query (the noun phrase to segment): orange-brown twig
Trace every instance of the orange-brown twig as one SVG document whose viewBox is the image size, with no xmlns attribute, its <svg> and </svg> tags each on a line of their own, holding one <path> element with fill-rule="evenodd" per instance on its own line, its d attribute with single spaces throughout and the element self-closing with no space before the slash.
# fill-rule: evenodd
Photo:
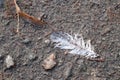
<svg viewBox="0 0 120 80">
<path fill-rule="evenodd" d="M 40 19 L 33 17 L 35 16 L 30 16 L 30 15 L 22 11 L 21 10 L 19 6 L 17 5 L 16 0 L 14 0 L 14 2 L 16 9 L 17 17 L 18 19 L 17 32 L 19 32 L 19 16 L 27 19 L 33 22 L 34 23 L 38 24 L 39 25 L 47 24 L 48 23 L 42 20 L 38 20 Z"/>
<path fill-rule="evenodd" d="M 16 2 L 16 0 L 14 0 L 15 7 L 16 7 L 17 19 L 18 20 L 17 27 L 17 31 L 16 31 L 19 35 L 19 12 L 21 11 L 19 7 Z"/>
<path fill-rule="evenodd" d="M 20 16 L 29 20 L 36 24 L 40 25 L 47 24 L 47 23 L 42 20 L 40 20 L 32 16 L 31 16 L 28 14 L 22 11 L 20 11 L 19 14 Z"/>
<path fill-rule="evenodd" d="M 97 59 L 87 59 L 91 61 L 103 62 L 106 60 L 103 58 L 99 58 Z"/>
<path fill-rule="evenodd" d="M 47 36 L 52 33 L 52 31 L 54 31 L 56 31 L 56 29 L 54 28 L 48 23 L 42 20 L 43 19 L 39 20 L 40 19 L 33 17 L 35 16 L 31 16 L 20 9 L 20 8 L 16 2 L 16 0 L 14 0 L 15 8 L 16 8 L 17 18 L 18 20 L 17 31 L 15 32 L 19 33 L 19 17 L 23 17 L 23 18 L 27 19 L 32 22 L 39 25 L 44 25 L 45 24 L 49 25 L 49 28 L 50 26 L 52 30 L 51 32 L 48 33 L 44 36 Z"/>
</svg>

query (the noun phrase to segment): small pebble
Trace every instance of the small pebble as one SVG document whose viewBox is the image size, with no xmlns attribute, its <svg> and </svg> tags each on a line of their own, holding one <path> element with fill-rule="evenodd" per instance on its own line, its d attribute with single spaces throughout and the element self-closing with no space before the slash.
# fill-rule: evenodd
<svg viewBox="0 0 120 80">
<path fill-rule="evenodd" d="M 14 62 L 13 59 L 9 54 L 6 58 L 5 63 L 6 63 L 6 67 L 9 68 L 13 66 L 14 66 Z"/>
<path fill-rule="evenodd" d="M 48 40 L 47 38 L 44 42 L 47 44 L 51 43 L 50 42 L 49 38 Z"/>
<path fill-rule="evenodd" d="M 38 40 L 41 40 L 42 38 L 43 37 L 38 37 Z"/>
<path fill-rule="evenodd" d="M 45 67 L 43 68 L 47 70 L 51 69 L 56 65 L 55 56 L 56 55 L 52 54 L 44 60 L 42 66 Z"/>
<path fill-rule="evenodd" d="M 108 27 L 104 29 L 101 33 L 103 35 L 107 34 L 108 33 L 112 30 L 112 29 Z"/>
<path fill-rule="evenodd" d="M 102 40 L 104 41 L 105 39 L 103 36 Z"/>
<path fill-rule="evenodd" d="M 32 41 L 28 38 L 25 38 L 22 42 L 25 44 L 27 44 L 31 42 Z"/>
<path fill-rule="evenodd" d="M 34 60 L 38 57 L 33 53 L 30 53 L 28 57 L 29 57 L 30 60 Z"/>
</svg>

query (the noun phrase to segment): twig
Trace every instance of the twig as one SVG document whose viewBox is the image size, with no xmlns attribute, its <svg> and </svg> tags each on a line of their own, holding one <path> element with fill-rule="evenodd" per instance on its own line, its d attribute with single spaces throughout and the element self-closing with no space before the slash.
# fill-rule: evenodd
<svg viewBox="0 0 120 80">
<path fill-rule="evenodd" d="M 16 31 L 18 34 L 19 36 L 19 24 L 20 26 L 19 21 L 19 12 L 21 11 L 19 7 L 16 2 L 16 0 L 14 0 L 15 7 L 16 7 L 17 19 L 17 30 Z"/>
<path fill-rule="evenodd" d="M 97 59 L 93 58 L 95 59 L 87 59 L 91 61 L 103 62 L 106 60 L 103 58 L 95 58 Z"/>
<path fill-rule="evenodd" d="M 44 37 L 45 37 L 51 34 L 51 33 L 56 31 L 57 29 L 56 30 L 54 26 L 54 29 L 53 26 L 47 22 L 46 22 L 42 20 L 38 20 L 40 19 L 33 17 L 35 16 L 31 16 L 20 9 L 21 8 L 17 5 L 16 0 L 14 0 L 15 8 L 16 6 L 17 19 L 18 24 L 17 25 L 17 31 L 15 32 L 19 33 L 19 24 L 20 26 L 19 18 L 22 17 L 29 20 L 34 23 L 38 25 L 40 25 L 47 24 L 52 30 L 50 32 L 46 33 Z"/>
<path fill-rule="evenodd" d="M 19 14 L 17 14 L 17 31 L 16 31 L 18 34 L 19 36 L 19 24 L 20 26 L 19 21 Z"/>
<path fill-rule="evenodd" d="M 19 27 L 20 23 L 19 22 L 19 18 L 22 17 L 31 21 L 36 24 L 41 25 L 46 24 L 48 23 L 42 20 L 40 20 L 34 17 L 35 16 L 30 16 L 30 15 L 22 11 L 21 10 L 19 6 L 17 5 L 16 0 L 14 0 L 15 8 L 16 8 L 17 18 L 18 23 L 17 26 L 17 31 L 15 32 L 19 33 Z"/>
<path fill-rule="evenodd" d="M 36 24 L 41 25 L 46 24 L 48 23 L 42 20 L 40 20 L 32 16 L 31 16 L 28 14 L 22 11 L 20 11 L 19 14 L 20 16 L 29 20 Z"/>
<path fill-rule="evenodd" d="M 16 13 L 20 15 L 19 16 L 29 20 L 36 24 L 41 25 L 46 24 L 48 23 L 42 20 L 38 20 L 40 19 L 33 17 L 35 16 L 30 16 L 30 15 L 22 11 L 21 10 L 19 6 L 17 5 L 16 0 L 14 0 L 15 5 L 16 9 Z"/>
</svg>

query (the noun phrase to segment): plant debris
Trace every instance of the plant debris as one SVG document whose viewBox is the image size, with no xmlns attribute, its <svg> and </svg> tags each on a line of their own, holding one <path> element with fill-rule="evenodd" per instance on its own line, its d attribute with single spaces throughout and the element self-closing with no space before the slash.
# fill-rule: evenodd
<svg viewBox="0 0 120 80">
<path fill-rule="evenodd" d="M 44 60 L 42 66 L 45 67 L 43 68 L 47 70 L 51 69 L 56 65 L 55 56 L 56 55 L 52 54 Z"/>
</svg>

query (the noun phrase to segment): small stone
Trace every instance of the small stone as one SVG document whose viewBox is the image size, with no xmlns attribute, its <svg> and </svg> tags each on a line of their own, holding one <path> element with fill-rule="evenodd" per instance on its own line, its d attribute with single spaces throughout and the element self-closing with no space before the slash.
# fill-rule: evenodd
<svg viewBox="0 0 120 80">
<path fill-rule="evenodd" d="M 30 60 L 35 60 L 37 57 L 35 54 L 31 53 L 30 53 L 28 57 Z"/>
<path fill-rule="evenodd" d="M 100 44 L 102 41 L 98 40 L 96 43 Z"/>
<path fill-rule="evenodd" d="M 27 44 L 31 42 L 32 41 L 28 38 L 25 38 L 22 42 L 25 44 Z"/>
<path fill-rule="evenodd" d="M 103 36 L 102 40 L 104 41 L 105 39 Z"/>
<path fill-rule="evenodd" d="M 47 70 L 51 69 L 56 65 L 55 56 L 56 55 L 52 54 L 44 60 L 42 66 L 45 67 L 43 68 Z"/>
<path fill-rule="evenodd" d="M 51 43 L 50 42 L 49 38 L 48 40 L 47 38 L 44 42 L 47 44 Z"/>
<path fill-rule="evenodd" d="M 14 62 L 13 59 L 9 54 L 6 58 L 5 63 L 6 63 L 6 67 L 9 68 L 13 66 L 14 66 Z"/>
<path fill-rule="evenodd" d="M 101 33 L 103 35 L 107 34 L 108 33 L 112 30 L 112 29 L 108 27 L 104 29 Z"/>
<path fill-rule="evenodd" d="M 38 37 L 38 40 L 41 40 L 42 38 L 43 37 Z"/>
</svg>

